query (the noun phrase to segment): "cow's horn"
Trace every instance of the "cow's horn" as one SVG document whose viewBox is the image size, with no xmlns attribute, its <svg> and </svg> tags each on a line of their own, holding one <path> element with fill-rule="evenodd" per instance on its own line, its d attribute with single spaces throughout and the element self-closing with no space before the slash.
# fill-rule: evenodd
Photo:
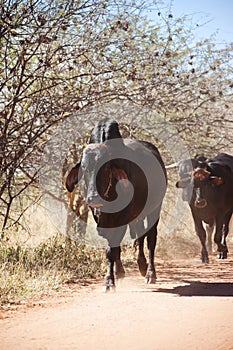
<svg viewBox="0 0 233 350">
<path fill-rule="evenodd" d="M 175 163 L 165 166 L 166 169 L 170 169 L 174 168 L 178 166 L 178 162 L 175 162 Z"/>
</svg>

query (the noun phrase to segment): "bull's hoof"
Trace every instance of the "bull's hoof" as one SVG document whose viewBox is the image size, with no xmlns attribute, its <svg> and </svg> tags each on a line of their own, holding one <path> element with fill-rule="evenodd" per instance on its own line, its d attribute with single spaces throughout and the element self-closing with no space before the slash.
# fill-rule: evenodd
<svg viewBox="0 0 233 350">
<path fill-rule="evenodd" d="M 139 267 L 139 269 L 141 276 L 145 277 L 146 275 L 147 270 L 141 269 Z"/>
<path fill-rule="evenodd" d="M 155 284 L 156 282 L 156 272 L 152 270 L 152 271 L 147 272 L 146 276 L 145 277 L 145 283 L 148 284 Z"/>
<path fill-rule="evenodd" d="M 145 279 L 145 283 L 148 284 L 155 284 L 156 282 L 156 277 L 146 277 Z"/>
<path fill-rule="evenodd" d="M 105 285 L 103 288 L 103 292 L 106 293 L 112 292 L 115 293 L 116 292 L 116 288 L 115 285 L 110 285 L 112 286 L 108 285 Z"/>
<path fill-rule="evenodd" d="M 209 259 L 207 250 L 203 248 L 201 252 L 201 259 L 202 263 L 209 263 Z"/>
<path fill-rule="evenodd" d="M 108 292 L 115 291 L 115 286 L 114 277 L 109 275 L 106 275 L 104 283 L 103 290 L 104 292 Z"/>
<path fill-rule="evenodd" d="M 117 279 L 123 279 L 125 276 L 125 271 L 123 266 L 121 262 L 121 261 L 117 262 L 116 263 L 116 268 L 115 275 Z"/>
<path fill-rule="evenodd" d="M 202 263 L 204 263 L 208 264 L 209 262 L 209 257 L 207 256 L 202 256 L 201 259 Z"/>
<path fill-rule="evenodd" d="M 227 259 L 227 252 L 225 251 L 223 252 L 219 252 L 217 256 L 217 259 Z"/>
<path fill-rule="evenodd" d="M 147 265 L 146 259 L 142 258 L 139 258 L 137 261 L 140 273 L 143 277 L 145 277 L 147 273 L 148 263 Z"/>
</svg>

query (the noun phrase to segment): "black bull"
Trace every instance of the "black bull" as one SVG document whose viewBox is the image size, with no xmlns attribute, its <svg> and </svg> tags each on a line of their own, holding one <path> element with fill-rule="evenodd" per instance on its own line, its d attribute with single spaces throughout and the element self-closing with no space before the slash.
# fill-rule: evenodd
<svg viewBox="0 0 233 350">
<path fill-rule="evenodd" d="M 106 256 L 108 263 L 108 269 L 105 279 L 105 288 L 115 287 L 114 268 L 117 278 L 124 277 L 125 272 L 121 260 L 121 252 L 120 245 L 128 226 L 131 237 L 137 239 L 139 249 L 137 262 L 141 273 L 145 278 L 147 283 L 154 283 L 156 278 L 154 262 L 154 253 L 157 237 L 157 229 L 163 197 L 166 191 L 167 180 L 165 168 L 159 152 L 155 146 L 148 142 L 133 140 L 123 142 L 119 132 L 118 125 L 115 121 L 104 121 L 97 124 L 91 135 L 90 143 L 84 150 L 80 161 L 70 172 L 66 180 L 66 187 L 70 192 L 82 177 L 85 185 L 85 198 L 92 211 L 99 235 L 107 239 L 108 245 L 106 252 Z M 147 263 L 144 253 L 144 240 L 146 236 L 149 253 L 149 263 Z"/>
<path fill-rule="evenodd" d="M 219 258 L 223 259 L 227 258 L 227 254 L 228 250 L 226 242 L 226 238 L 229 230 L 229 223 L 232 215 L 233 207 L 233 157 L 224 153 L 222 153 L 211 159 L 201 162 L 196 159 L 180 161 L 178 165 L 180 178 L 176 186 L 183 189 L 183 200 L 189 201 L 189 203 L 195 226 L 196 231 L 202 246 L 202 251 L 201 256 L 202 262 L 208 262 L 209 260 L 206 244 L 206 232 L 203 226 L 204 221 L 210 231 L 215 226 L 215 231 L 214 240 L 217 245 Z"/>
</svg>

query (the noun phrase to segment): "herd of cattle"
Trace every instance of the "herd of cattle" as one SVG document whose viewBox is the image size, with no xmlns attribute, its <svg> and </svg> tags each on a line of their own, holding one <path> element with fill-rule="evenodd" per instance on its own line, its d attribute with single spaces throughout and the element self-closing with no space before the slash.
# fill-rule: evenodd
<svg viewBox="0 0 233 350">
<path fill-rule="evenodd" d="M 166 191 L 167 181 L 166 169 L 177 167 L 179 172 L 179 179 L 175 186 L 182 189 L 182 198 L 189 203 L 195 226 L 196 231 L 202 246 L 201 256 L 202 262 L 207 263 L 209 259 L 206 243 L 206 232 L 211 234 L 215 227 L 214 241 L 217 245 L 219 259 L 226 259 L 228 251 L 226 242 L 226 238 L 229 230 L 229 224 L 233 210 L 233 156 L 222 153 L 211 159 L 200 156 L 193 159 L 182 160 L 166 167 L 157 148 L 149 142 L 136 140 L 124 141 L 121 136 L 117 121 L 106 119 L 97 123 L 92 132 L 88 146 L 84 149 L 80 160 L 71 170 L 66 178 L 66 188 L 71 194 L 82 177 L 84 181 L 84 192 L 85 200 L 92 212 L 93 217 L 96 223 L 98 234 L 107 239 L 108 245 L 106 251 L 108 267 L 104 285 L 106 290 L 115 287 L 115 277 L 119 278 L 124 277 L 125 273 L 121 260 L 121 250 L 120 245 L 128 226 L 132 238 L 136 239 L 138 250 L 138 256 L 137 260 L 140 272 L 144 276 L 147 283 L 154 283 L 156 278 L 154 262 L 154 254 L 157 237 L 157 227 L 159 220 L 162 203 Z M 144 241 L 146 237 L 149 254 L 148 264 L 144 252 Z M 206 223 L 206 230 L 202 224 Z"/>
</svg>

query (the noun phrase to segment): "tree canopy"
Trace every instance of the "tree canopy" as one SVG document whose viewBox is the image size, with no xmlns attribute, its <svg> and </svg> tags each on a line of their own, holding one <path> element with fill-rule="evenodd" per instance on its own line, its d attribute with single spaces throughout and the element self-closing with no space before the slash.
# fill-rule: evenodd
<svg viewBox="0 0 233 350">
<path fill-rule="evenodd" d="M 232 93 L 233 89 L 232 72 L 232 60 L 233 44 L 219 48 L 212 37 L 202 41 L 195 38 L 195 23 L 190 23 L 187 17 L 175 18 L 171 9 L 157 1 L 126 0 L 122 1 L 100 0 L 71 1 L 51 0 L 1 0 L 0 15 L 0 128 L 1 132 L 0 149 L 0 213 L 2 217 L 2 229 L 20 220 L 22 215 L 27 206 L 22 196 L 37 197 L 38 177 L 44 145 L 59 123 L 75 113 L 88 107 L 112 101 L 128 100 L 139 105 L 150 107 L 174 126 L 177 132 L 191 150 L 211 153 L 232 147 Z"/>
</svg>

